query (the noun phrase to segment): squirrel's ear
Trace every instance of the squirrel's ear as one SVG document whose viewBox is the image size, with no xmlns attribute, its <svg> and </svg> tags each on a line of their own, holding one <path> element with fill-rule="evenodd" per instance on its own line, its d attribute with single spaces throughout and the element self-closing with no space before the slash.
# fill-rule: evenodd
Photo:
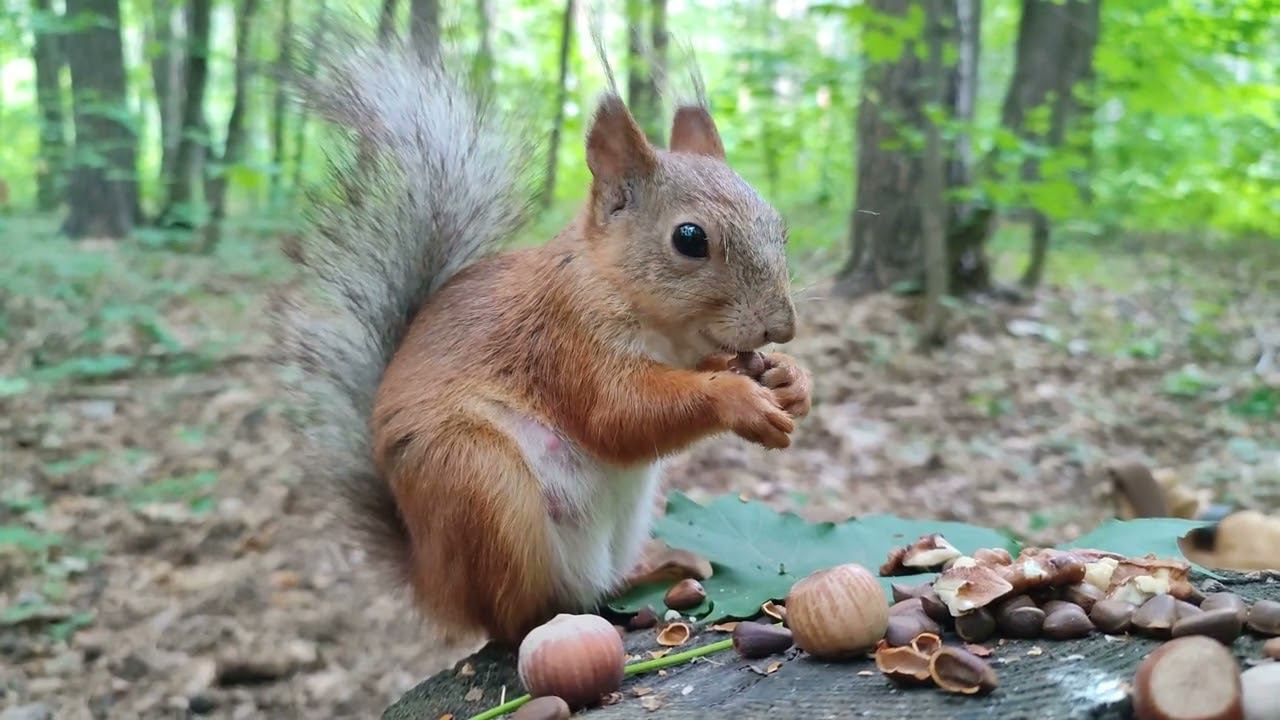
<svg viewBox="0 0 1280 720">
<path fill-rule="evenodd" d="M 596 110 L 586 143 L 586 160 L 593 177 L 600 182 L 612 183 L 631 177 L 648 175 L 656 169 L 657 157 L 644 134 L 618 95 L 610 94 L 602 98 Z"/>
<path fill-rule="evenodd" d="M 725 156 L 724 148 L 713 119 L 705 108 L 693 105 L 679 107 L 674 116 L 669 147 L 672 152 L 698 154 L 724 160 Z"/>
</svg>

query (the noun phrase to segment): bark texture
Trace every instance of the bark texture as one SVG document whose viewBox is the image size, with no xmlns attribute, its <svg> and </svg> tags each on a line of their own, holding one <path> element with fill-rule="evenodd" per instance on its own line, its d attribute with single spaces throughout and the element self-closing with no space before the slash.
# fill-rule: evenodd
<svg viewBox="0 0 1280 720">
<path fill-rule="evenodd" d="M 62 199 L 62 181 L 67 148 L 64 101 L 60 76 L 63 65 L 63 56 L 58 36 L 42 29 L 34 32 L 33 58 L 36 72 L 36 100 L 39 112 L 39 158 L 36 173 L 38 207 L 42 210 L 54 209 Z M 50 0 L 32 0 L 32 12 L 50 22 L 57 16 Z"/>
<path fill-rule="evenodd" d="M 208 148 L 208 130 L 204 104 L 208 73 L 208 60 L 212 0 L 192 0 L 189 7 L 190 15 L 185 82 L 186 93 L 181 118 L 181 135 L 162 220 L 165 224 L 188 227 L 193 225 L 199 210 L 195 205 L 200 201 L 199 190 L 202 184 L 202 170 Z"/>
<path fill-rule="evenodd" d="M 559 149 L 563 130 L 567 97 L 567 79 L 574 26 L 575 8 L 575 0 L 566 0 L 562 19 L 559 55 L 559 71 L 553 123 L 549 142 L 544 183 L 540 193 L 540 201 L 543 207 L 549 206 L 553 201 L 557 174 Z"/>
</svg>

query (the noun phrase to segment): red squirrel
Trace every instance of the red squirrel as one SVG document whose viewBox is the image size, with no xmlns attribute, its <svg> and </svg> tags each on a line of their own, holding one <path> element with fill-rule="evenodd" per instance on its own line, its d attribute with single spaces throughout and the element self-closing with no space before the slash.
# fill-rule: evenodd
<svg viewBox="0 0 1280 720">
<path fill-rule="evenodd" d="M 529 203 L 523 181 L 532 154 L 510 127 L 440 66 L 392 43 L 385 47 L 354 46 L 319 56 L 322 72 L 304 93 L 312 107 L 355 139 L 355 162 L 333 165 L 333 192 L 318 198 L 311 230 L 293 251 L 311 292 L 292 302 L 285 327 L 310 409 L 312 476 L 326 476 L 341 485 L 374 550 L 390 557 L 426 617 L 450 637 L 483 637 L 511 644 L 558 612 L 591 609 L 623 584 L 648 536 L 662 459 L 706 437 L 728 431 L 770 448 L 786 448 L 796 423 L 810 408 L 810 377 L 792 358 L 774 352 L 757 380 L 731 369 L 733 354 L 789 341 L 795 333 L 783 223 L 777 211 L 726 164 L 724 148 L 704 100 L 678 107 L 667 150 L 652 147 L 617 93 L 606 93 L 596 107 L 586 139 L 586 161 L 592 178 L 587 202 L 570 225 L 541 247 L 497 253 L 495 248 L 516 234 Z"/>
</svg>

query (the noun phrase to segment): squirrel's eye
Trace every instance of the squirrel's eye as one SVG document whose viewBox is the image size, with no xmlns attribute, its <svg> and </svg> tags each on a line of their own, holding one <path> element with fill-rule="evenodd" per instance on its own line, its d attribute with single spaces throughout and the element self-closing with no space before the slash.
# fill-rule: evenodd
<svg viewBox="0 0 1280 720">
<path fill-rule="evenodd" d="M 678 226 L 673 233 L 672 240 L 675 249 L 683 255 L 693 258 L 707 258 L 709 254 L 708 241 L 705 231 L 698 225 L 690 223 L 685 223 Z"/>
</svg>

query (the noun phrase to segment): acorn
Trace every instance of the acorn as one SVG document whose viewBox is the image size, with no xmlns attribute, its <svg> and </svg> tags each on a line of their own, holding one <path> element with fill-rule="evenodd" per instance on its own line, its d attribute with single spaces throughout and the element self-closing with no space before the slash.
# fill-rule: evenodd
<svg viewBox="0 0 1280 720">
<path fill-rule="evenodd" d="M 732 644 L 741 657 L 748 659 L 757 659 L 785 651 L 793 645 L 793 635 L 791 631 L 779 625 L 745 622 L 740 622 L 732 631 Z"/>
<path fill-rule="evenodd" d="M 876 576 L 858 564 L 846 564 L 815 572 L 794 584 L 787 596 L 787 624 L 794 634 L 795 644 L 810 654 L 823 659 L 839 659 L 852 657 L 867 652 L 885 635 L 888 621 L 888 603 Z"/>
<path fill-rule="evenodd" d="M 667 607 L 674 610 L 686 610 L 694 608 L 701 604 L 706 598 L 706 592 L 702 585 L 696 579 L 688 578 L 677 583 L 670 588 L 664 597 L 664 601 Z"/>
<path fill-rule="evenodd" d="M 580 708 L 597 702 L 602 695 L 616 691 L 622 683 L 626 656 L 621 639 L 610 623 L 600 616 L 560 614 L 531 631 L 520 645 L 518 657 L 518 674 L 527 691 L 535 697 L 550 695 L 560 697 L 572 708 Z"/>
<path fill-rule="evenodd" d="M 1134 712 L 1138 720 L 1239 720 L 1243 718 L 1242 691 L 1239 669 L 1234 657 L 1221 643 L 1204 636 L 1190 636 L 1175 639 L 1160 646 L 1144 659 L 1138 668 L 1133 685 Z"/>
</svg>

